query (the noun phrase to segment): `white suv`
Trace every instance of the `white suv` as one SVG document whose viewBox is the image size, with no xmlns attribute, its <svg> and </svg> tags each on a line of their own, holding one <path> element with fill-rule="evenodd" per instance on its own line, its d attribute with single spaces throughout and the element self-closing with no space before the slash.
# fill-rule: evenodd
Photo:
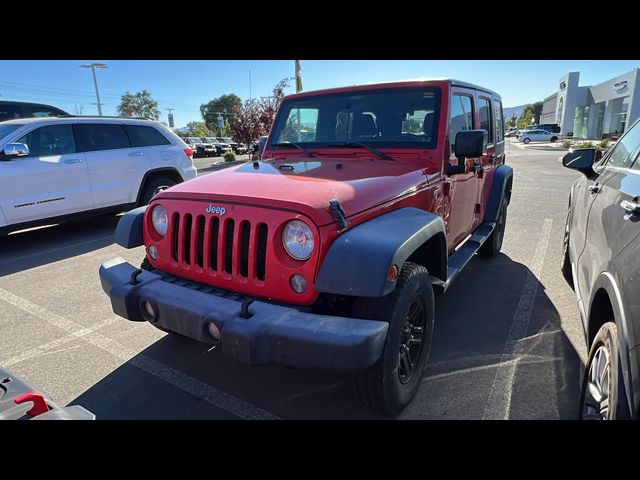
<svg viewBox="0 0 640 480">
<path fill-rule="evenodd" d="M 193 152 L 178 136 L 159 122 L 127 118 L 85 117 L 62 118 L 26 118 L 0 122 L 0 234 L 48 222 L 58 223 L 78 214 L 117 212 L 147 204 L 157 190 L 197 177 L 197 172 L 193 164 Z"/>
</svg>

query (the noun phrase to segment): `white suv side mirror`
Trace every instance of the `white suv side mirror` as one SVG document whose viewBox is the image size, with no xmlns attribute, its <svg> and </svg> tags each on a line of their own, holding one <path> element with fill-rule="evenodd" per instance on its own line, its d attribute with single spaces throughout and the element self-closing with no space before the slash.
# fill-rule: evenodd
<svg viewBox="0 0 640 480">
<path fill-rule="evenodd" d="M 10 160 L 11 158 L 25 156 L 29 156 L 29 149 L 26 144 L 18 143 L 9 143 L 4 146 L 2 153 L 6 160 Z"/>
</svg>

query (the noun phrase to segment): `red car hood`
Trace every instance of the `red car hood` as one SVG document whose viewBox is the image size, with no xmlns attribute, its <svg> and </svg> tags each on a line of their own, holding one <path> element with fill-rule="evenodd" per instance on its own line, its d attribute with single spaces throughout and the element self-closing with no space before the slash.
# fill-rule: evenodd
<svg viewBox="0 0 640 480">
<path fill-rule="evenodd" d="M 298 158 L 290 158 L 254 163 L 250 163 L 209 174 L 175 186 L 158 194 L 156 198 L 205 199 L 213 203 L 222 205 L 226 202 L 235 202 L 291 209 L 309 216 L 319 227 L 335 221 L 328 210 L 329 200 L 338 199 L 349 217 L 427 184 L 430 178 L 439 175 L 439 169 L 425 158 L 419 159 L 416 155 L 411 158 L 386 161 L 375 158 Z"/>
</svg>

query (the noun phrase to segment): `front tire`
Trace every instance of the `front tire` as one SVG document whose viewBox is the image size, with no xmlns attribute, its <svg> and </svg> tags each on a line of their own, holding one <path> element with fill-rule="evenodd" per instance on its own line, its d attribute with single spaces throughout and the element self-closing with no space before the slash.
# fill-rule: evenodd
<svg viewBox="0 0 640 480">
<path fill-rule="evenodd" d="M 478 251 L 478 255 L 485 257 L 491 257 L 496 255 L 500 252 L 503 241 L 506 224 L 508 203 L 505 194 L 502 203 L 495 228 L 489 237 Z"/>
<path fill-rule="evenodd" d="M 525 144 L 529 144 L 531 140 L 529 138 L 525 138 L 524 140 L 523 138 L 523 143 Z"/>
<path fill-rule="evenodd" d="M 400 272 L 395 290 L 390 294 L 381 298 L 358 298 L 353 308 L 354 317 L 389 321 L 389 328 L 382 357 L 371 367 L 364 372 L 357 374 L 354 380 L 355 391 L 361 403 L 372 410 L 395 417 L 408 405 L 418 392 L 429 354 L 433 330 L 434 312 L 434 295 L 430 276 L 424 267 L 413 263 L 405 263 Z"/>
<path fill-rule="evenodd" d="M 617 326 L 614 322 L 607 322 L 600 329 L 594 339 L 589 355 L 589 359 L 584 375 L 580 400 L 580 407 L 579 418 L 585 420 L 606 420 L 625 419 L 629 418 L 629 410 L 627 405 L 623 374 L 620 361 Z"/>
<path fill-rule="evenodd" d="M 170 187 L 176 184 L 175 180 L 165 177 L 161 177 L 150 181 L 146 184 L 141 197 L 139 205 L 142 206 L 146 205 L 150 202 L 154 195 L 160 191 Z"/>
</svg>

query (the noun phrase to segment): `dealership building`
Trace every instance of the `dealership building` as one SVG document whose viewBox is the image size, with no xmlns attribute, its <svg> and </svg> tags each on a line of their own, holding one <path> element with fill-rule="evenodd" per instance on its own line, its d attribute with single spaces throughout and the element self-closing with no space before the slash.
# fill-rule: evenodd
<svg viewBox="0 0 640 480">
<path fill-rule="evenodd" d="M 593 86 L 579 86 L 579 72 L 570 72 L 559 80 L 559 91 L 544 99 L 540 123 L 559 124 L 562 135 L 572 135 L 576 138 L 598 139 L 613 134 L 622 134 L 640 115 L 640 70 L 636 68 L 629 72 Z"/>
</svg>

